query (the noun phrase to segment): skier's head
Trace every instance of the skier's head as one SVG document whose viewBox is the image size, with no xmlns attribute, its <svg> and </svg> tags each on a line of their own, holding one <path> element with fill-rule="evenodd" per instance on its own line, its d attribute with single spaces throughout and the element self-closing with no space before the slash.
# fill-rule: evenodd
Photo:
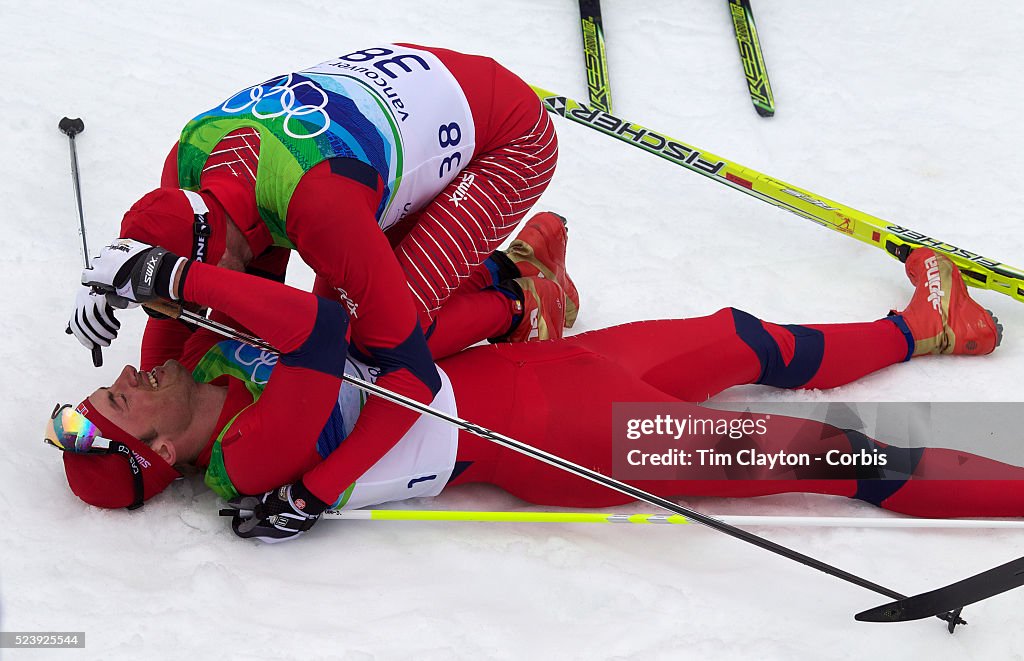
<svg viewBox="0 0 1024 661">
<path fill-rule="evenodd" d="M 163 187 L 148 193 L 135 203 L 123 217 L 119 236 L 163 247 L 173 253 L 216 266 L 220 261 L 226 246 L 226 217 L 218 204 L 207 205 L 207 196 L 176 188 Z"/>
<path fill-rule="evenodd" d="M 193 452 L 183 451 L 183 440 L 191 422 L 196 385 L 190 373 L 176 361 L 169 362 L 148 372 L 141 372 L 127 365 L 113 384 L 95 391 L 74 408 L 67 404 L 54 411 L 47 428 L 47 440 L 64 450 L 64 465 L 69 485 L 74 493 L 87 503 L 100 507 L 113 508 L 136 506 L 159 493 L 182 474 L 173 465 L 194 460 Z"/>
</svg>

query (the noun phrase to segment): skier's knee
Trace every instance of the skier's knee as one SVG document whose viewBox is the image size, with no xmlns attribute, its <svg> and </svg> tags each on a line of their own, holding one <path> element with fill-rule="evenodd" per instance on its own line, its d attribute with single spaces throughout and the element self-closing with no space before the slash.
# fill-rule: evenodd
<svg viewBox="0 0 1024 661">
<path fill-rule="evenodd" d="M 821 331 L 797 325 L 767 325 L 759 319 L 741 310 L 729 308 L 737 336 L 754 351 L 761 365 L 761 373 L 756 383 L 783 388 L 798 388 L 810 381 L 820 367 L 824 353 L 824 337 Z"/>
</svg>

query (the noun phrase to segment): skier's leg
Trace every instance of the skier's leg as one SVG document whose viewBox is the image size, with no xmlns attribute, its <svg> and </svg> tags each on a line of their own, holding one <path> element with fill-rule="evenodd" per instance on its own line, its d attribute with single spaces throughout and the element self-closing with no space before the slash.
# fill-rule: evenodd
<svg viewBox="0 0 1024 661">
<path fill-rule="evenodd" d="M 782 326 L 761 321 L 742 311 L 726 308 L 710 316 L 686 319 L 637 322 L 591 332 L 570 338 L 581 346 L 614 360 L 640 379 L 670 395 L 686 401 L 702 401 L 734 385 L 757 383 L 789 388 L 828 388 L 850 382 L 872 372 L 905 359 L 907 346 L 904 336 L 893 322 L 886 319 L 865 323 L 806 326 Z"/>
<path fill-rule="evenodd" d="M 824 457 L 833 452 L 834 465 L 822 474 L 821 460 L 784 470 L 753 466 L 698 466 L 688 475 L 700 479 L 630 480 L 631 484 L 661 496 L 747 497 L 789 492 L 816 493 L 857 498 L 887 509 L 920 516 L 1018 516 L 1024 514 L 1024 469 L 963 452 L 940 449 L 908 449 L 884 445 L 855 431 L 843 430 L 821 422 L 772 415 L 771 433 L 743 439 L 763 454 L 785 453 Z M 624 367 L 573 343 L 571 339 L 528 345 L 497 345 L 469 350 L 441 363 L 454 385 L 461 417 L 602 473 L 613 476 L 611 403 L 616 402 L 672 402 L 679 401 L 634 375 Z M 460 432 L 457 470 L 451 485 L 478 482 L 492 483 L 525 500 L 538 504 L 583 507 L 603 507 L 631 502 L 632 498 L 464 432 Z M 685 450 L 713 449 L 734 454 L 735 447 L 718 435 L 691 435 L 684 438 Z M 869 465 L 840 460 L 865 454 L 877 458 Z M 715 415 L 740 415 L 716 410 Z"/>
<path fill-rule="evenodd" d="M 490 98 L 492 116 L 486 118 L 488 125 L 477 125 L 478 141 L 472 160 L 418 215 L 416 220 L 395 248 L 396 257 L 406 274 L 425 329 L 429 327 L 438 311 L 466 278 L 506 239 L 544 191 L 552 177 L 557 159 L 557 140 L 553 124 L 534 93 L 522 80 L 495 63 L 489 77 L 466 93 Z M 479 144 L 480 135 L 492 135 L 494 144 Z M 485 118 L 475 117 L 478 122 L 484 122 Z"/>
</svg>

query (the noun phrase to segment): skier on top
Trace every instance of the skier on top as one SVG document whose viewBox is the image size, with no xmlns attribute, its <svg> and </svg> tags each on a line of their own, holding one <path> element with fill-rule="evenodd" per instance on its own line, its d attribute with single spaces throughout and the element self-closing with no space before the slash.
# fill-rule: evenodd
<svg viewBox="0 0 1024 661">
<path fill-rule="evenodd" d="M 238 510 L 231 527 L 240 536 L 280 542 L 308 530 L 327 507 L 362 507 L 405 498 L 435 495 L 448 485 L 487 481 L 533 503 L 591 507 L 623 503 L 628 497 L 472 436 L 424 414 L 398 444 L 351 444 L 351 431 L 362 419 L 365 396 L 340 380 L 343 371 L 371 380 L 375 372 L 340 350 L 350 319 L 344 306 L 274 282 L 188 260 L 135 241 L 122 240 L 104 249 L 82 281 L 130 300 L 175 299 L 224 311 L 280 349 L 280 357 L 199 331 L 209 350 L 142 372 L 128 365 L 111 387 L 98 389 L 73 409 L 69 404 L 54 410 L 48 431 L 50 441 L 66 450 L 99 450 L 98 436 L 112 440 L 106 454 L 64 452 L 65 469 L 71 489 L 86 502 L 103 507 L 138 506 L 180 477 L 176 464 L 204 468 L 206 483 Z M 606 474 L 611 472 L 611 403 L 633 401 L 664 402 L 701 401 L 735 384 L 756 383 L 788 388 L 831 388 L 893 364 L 930 354 L 987 355 L 998 345 L 1002 332 L 993 317 L 970 298 L 956 265 L 926 247 L 912 251 L 905 268 L 916 291 L 904 311 L 867 323 L 780 327 L 729 307 L 707 317 L 633 323 L 548 342 L 493 345 L 469 349 L 438 363 L 443 385 L 431 405 Z M 959 451 L 894 448 L 856 433 L 801 420 L 794 438 L 757 438 L 762 451 L 884 453 L 889 460 L 887 471 L 849 468 L 841 480 L 733 480 L 713 472 L 707 481 L 664 480 L 635 484 L 661 495 L 752 495 L 805 490 L 855 497 L 889 509 L 924 516 L 1018 516 L 1024 513 L 1023 469 Z M 694 448 L 713 447 L 718 438 L 696 437 Z M 558 288 L 552 280 L 534 277 L 544 288 Z M 956 479 L 957 499 L 943 497 Z M 557 313 L 562 297 L 551 296 Z"/>
<path fill-rule="evenodd" d="M 318 274 L 314 292 L 342 303 L 350 320 L 350 348 L 378 371 L 382 387 L 428 403 L 442 385 L 432 360 L 484 339 L 519 341 L 557 337 L 575 320 L 578 297 L 563 268 L 544 257 L 566 241 L 563 220 L 550 212 L 534 215 L 507 253 L 494 252 L 547 187 L 558 159 L 555 130 L 535 94 L 523 81 L 491 59 L 437 48 L 393 44 L 351 52 L 298 73 L 289 73 L 245 89 L 188 122 L 166 161 L 160 188 L 144 196 L 125 214 L 120 235 L 165 247 L 196 260 L 283 281 L 290 248 Z M 70 326 L 84 346 L 108 345 L 119 327 L 105 298 L 83 287 Z M 147 323 L 140 361 L 144 370 L 183 355 L 193 330 L 176 320 L 154 318 Z M 380 400 L 369 404 L 351 441 L 394 444 L 413 423 L 416 415 Z M 547 319 L 540 308 L 550 308 L 527 277 L 540 274 L 559 283 L 569 296 L 560 319 Z"/>
</svg>

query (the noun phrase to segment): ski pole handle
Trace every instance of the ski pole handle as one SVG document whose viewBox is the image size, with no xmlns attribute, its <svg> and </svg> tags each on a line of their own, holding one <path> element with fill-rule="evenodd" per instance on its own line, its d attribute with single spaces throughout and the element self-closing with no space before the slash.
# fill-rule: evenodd
<svg viewBox="0 0 1024 661">
<path fill-rule="evenodd" d="M 92 360 L 94 367 L 101 367 L 103 362 L 101 347 L 98 345 L 94 345 L 91 350 Z M 65 334 L 72 335 L 73 333 L 69 323 L 65 330 Z"/>
<path fill-rule="evenodd" d="M 181 317 L 182 313 L 182 306 L 179 304 L 175 304 L 165 300 L 160 299 L 156 299 L 141 304 L 143 307 L 173 319 L 177 319 Z"/>
<path fill-rule="evenodd" d="M 84 122 L 79 118 L 75 118 L 63 117 L 59 122 L 58 129 L 72 139 L 79 133 L 84 132 Z"/>
</svg>

